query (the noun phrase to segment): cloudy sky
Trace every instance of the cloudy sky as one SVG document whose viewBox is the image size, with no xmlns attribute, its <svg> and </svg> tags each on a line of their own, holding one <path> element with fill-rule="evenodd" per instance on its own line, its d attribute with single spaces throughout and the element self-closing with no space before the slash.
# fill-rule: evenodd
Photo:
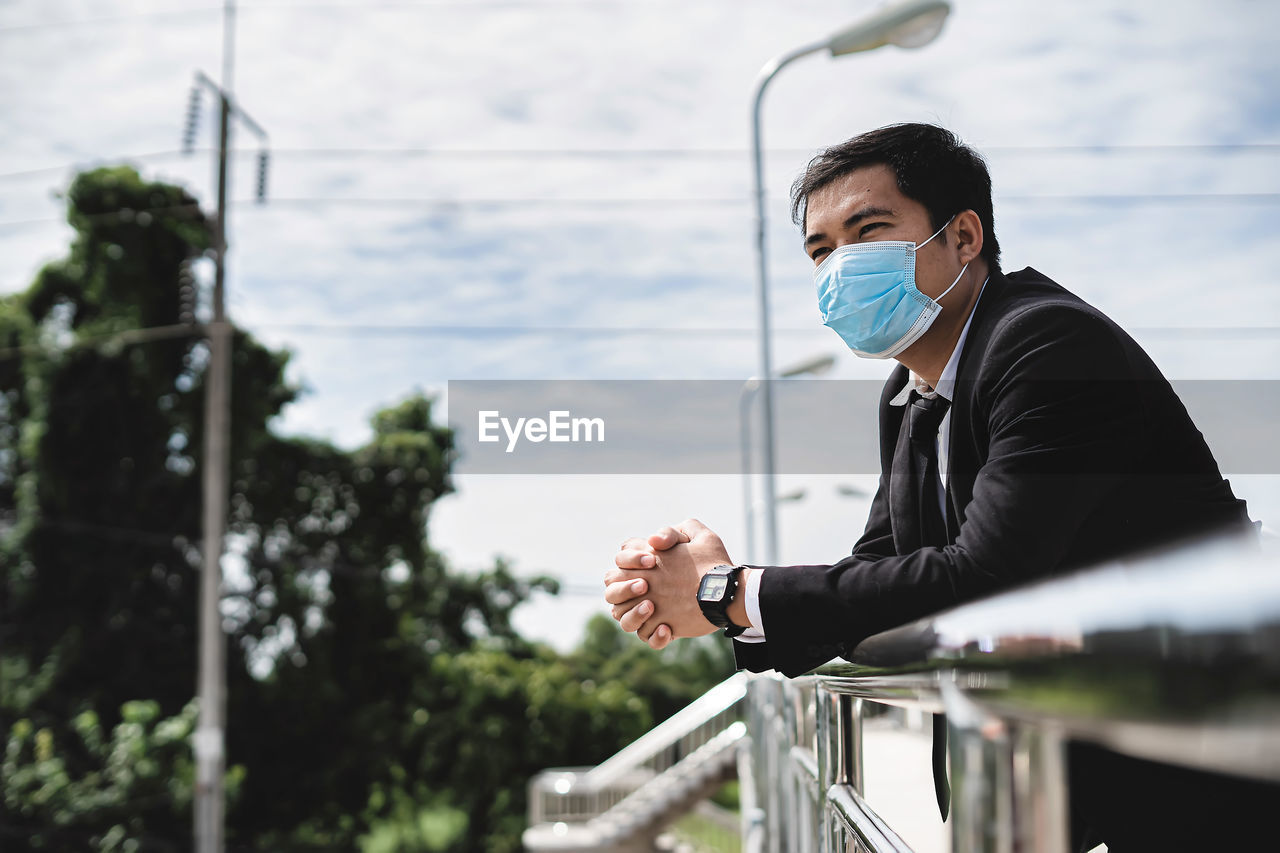
<svg viewBox="0 0 1280 853">
<path fill-rule="evenodd" d="M 368 414 L 416 388 L 443 395 L 447 381 L 470 379 L 744 379 L 756 371 L 748 107 L 754 76 L 769 57 L 819 39 L 876 6 L 857 0 L 450 0 L 438 2 L 259 2 L 237 5 L 233 85 L 241 106 L 271 134 L 270 203 L 252 204 L 254 136 L 236 133 L 228 288 L 232 317 L 269 343 L 294 351 L 293 376 L 311 390 L 279 426 L 353 446 L 366 439 Z M 829 378 L 880 378 L 888 365 L 856 361 L 817 320 L 808 265 L 786 213 L 786 188 L 813 151 L 863 130 L 904 119 L 942 122 L 989 156 L 1005 269 L 1034 266 L 1097 305 L 1131 330 L 1174 379 L 1280 379 L 1280 242 L 1280 5 L 1262 0 L 957 0 L 940 39 L 920 51 L 884 50 L 838 59 L 816 54 L 786 69 L 769 88 L 764 115 L 775 366 L 829 353 L 840 357 Z M 0 3 L 0 293 L 26 288 L 39 266 L 64 252 L 69 235 L 56 194 L 80 166 L 126 161 L 212 201 L 212 113 L 206 112 L 196 156 L 178 154 L 188 89 L 196 70 L 222 77 L 222 8 L 217 2 L 13 0 Z M 522 625 L 564 647 L 575 641 L 618 540 L 694 514 L 724 534 L 732 555 L 745 560 L 743 496 L 737 476 L 467 476 L 433 516 L 431 538 L 461 568 L 478 568 L 502 553 L 523 570 L 560 574 L 571 594 L 525 609 Z M 779 491 L 805 494 L 779 508 L 784 562 L 835 560 L 860 532 L 866 501 L 838 494 L 859 478 L 784 476 Z M 1231 476 L 1257 518 L 1279 527 L 1280 493 L 1272 476 Z M 737 443 L 738 423 L 726 422 L 725 443 Z"/>
</svg>

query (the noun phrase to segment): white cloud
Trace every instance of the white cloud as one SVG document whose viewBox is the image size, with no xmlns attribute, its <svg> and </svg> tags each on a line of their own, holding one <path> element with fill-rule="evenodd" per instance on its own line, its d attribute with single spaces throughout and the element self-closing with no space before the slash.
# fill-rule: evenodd
<svg viewBox="0 0 1280 853">
<path fill-rule="evenodd" d="M 747 130 L 750 84 L 765 59 L 828 33 L 873 5 L 842 0 L 654 2 L 444 3 L 341 8 L 279 2 L 242 4 L 237 31 L 236 90 L 245 107 L 272 135 L 271 205 L 234 207 L 229 286 L 232 315 L 271 343 L 296 350 L 294 373 L 315 389 L 283 419 L 285 426 L 356 444 L 373 409 L 416 387 L 437 389 L 458 378 L 744 378 L 756 371 L 753 337 L 365 334 L 288 328 L 352 324 L 753 328 L 756 321 Z M 1279 245 L 1271 236 L 1280 208 L 1280 154 L 1276 150 L 1028 151 L 1026 147 L 1280 143 L 1280 53 L 1274 49 L 1280 6 L 1240 0 L 1097 0 L 1057 5 L 1006 0 L 959 0 L 940 41 L 922 50 L 805 59 L 778 75 L 764 104 L 775 364 L 840 349 L 835 336 L 817 324 L 807 264 L 787 215 L 785 191 L 810 152 L 866 128 L 901 120 L 940 120 L 990 155 L 1007 269 L 1032 264 L 1132 327 L 1280 325 Z M 0 293 L 24 288 L 40 264 L 64 252 L 69 233 L 52 190 L 67 184 L 67 164 L 177 149 L 189 83 L 196 68 L 219 76 L 221 23 L 207 3 L 27 1 L 0 9 L 0 169 L 49 171 L 0 179 Z M 564 514 L 579 501 L 613 508 L 572 527 L 605 543 L 683 514 L 657 486 L 635 518 L 625 512 L 631 486 L 555 481 L 525 489 L 558 495 L 515 509 L 477 486 L 437 513 L 433 535 L 469 561 L 502 548 L 523 568 L 551 567 L 541 536 L 569 526 Z M 1157 332 L 1138 334 L 1171 375 L 1276 377 L 1277 340 L 1180 340 Z M 179 180 L 210 201 L 213 169 L 206 153 L 139 160 L 148 174 Z M 716 155 L 510 155 L 518 149 L 717 149 Z M 1271 193 L 1271 199 L 1165 202 L 1044 196 Z M 233 196 L 247 200 L 253 193 L 252 137 L 239 132 Z M 786 510 L 850 543 L 858 523 L 799 505 Z M 735 518 L 741 497 L 730 488 L 691 489 L 714 514 Z M 886 368 L 844 354 L 832 376 L 870 378 Z M 564 541 L 563 570 L 598 559 L 594 546 Z M 11 29 L 32 22 L 113 18 L 99 25 Z M 835 547 L 808 526 L 802 541 Z M 307 154 L 298 149 L 360 149 L 347 154 Z M 455 153 L 406 155 L 402 149 L 442 149 Z"/>
</svg>

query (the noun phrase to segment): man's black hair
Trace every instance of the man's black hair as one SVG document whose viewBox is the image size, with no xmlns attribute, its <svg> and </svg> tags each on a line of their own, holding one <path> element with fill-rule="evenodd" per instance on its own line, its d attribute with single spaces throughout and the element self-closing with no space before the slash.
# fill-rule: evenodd
<svg viewBox="0 0 1280 853">
<path fill-rule="evenodd" d="M 895 174 L 898 188 L 904 196 L 920 203 L 926 208 L 934 231 L 941 228 L 953 215 L 970 208 L 979 216 L 984 233 L 981 254 L 993 272 L 999 270 L 999 247 L 994 228 L 990 175 L 983 157 L 964 144 L 950 131 L 932 124 L 904 123 L 887 126 L 865 133 L 823 151 L 813 158 L 791 189 L 792 217 L 795 224 L 804 229 L 809 195 L 856 169 L 881 164 L 889 166 Z"/>
</svg>

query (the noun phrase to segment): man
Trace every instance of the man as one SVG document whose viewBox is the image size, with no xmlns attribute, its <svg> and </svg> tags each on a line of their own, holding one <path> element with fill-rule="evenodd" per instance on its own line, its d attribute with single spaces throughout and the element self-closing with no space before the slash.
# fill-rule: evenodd
<svg viewBox="0 0 1280 853">
<path fill-rule="evenodd" d="M 709 634 L 720 624 L 732 637 L 740 667 L 797 675 L 850 650 L 865 637 L 1017 584 L 1183 537 L 1248 527 L 1248 518 L 1173 389 L 1141 348 L 1105 315 L 1031 268 L 1005 275 L 1000 268 L 987 169 L 982 158 L 941 127 L 907 123 L 865 133 L 816 156 L 792 189 L 793 213 L 813 262 L 822 317 L 860 357 L 896 359 L 879 404 L 881 476 L 864 532 L 848 557 L 828 566 L 736 567 L 716 534 L 694 520 L 624 543 L 606 580 L 606 597 L 618 622 L 658 649 L 676 638 Z M 718 600 L 699 602 L 699 587 L 708 572 L 726 577 L 710 585 Z M 1149 281 L 1115 286 L 1155 287 Z"/>
</svg>

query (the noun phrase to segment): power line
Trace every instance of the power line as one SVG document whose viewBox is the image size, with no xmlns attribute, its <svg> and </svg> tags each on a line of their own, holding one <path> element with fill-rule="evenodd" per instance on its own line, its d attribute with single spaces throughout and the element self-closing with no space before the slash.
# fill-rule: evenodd
<svg viewBox="0 0 1280 853">
<path fill-rule="evenodd" d="M 712 206 L 742 205 L 751 201 L 747 196 L 737 197 L 522 197 L 457 198 L 427 197 L 408 198 L 366 197 L 314 197 L 272 198 L 272 204 L 288 206 L 345 205 L 356 207 L 435 207 L 447 209 L 458 207 L 485 208 L 511 206 L 624 207 L 660 205 L 678 206 L 685 205 Z M 1280 201 L 1280 192 L 1243 192 L 1239 193 L 1107 193 L 1019 194 L 997 195 L 996 200 L 1000 203 L 1052 202 L 1059 203 L 1153 203 L 1157 204 L 1224 203 L 1274 204 Z M 233 203 L 244 204 L 248 201 L 240 199 Z"/>
<path fill-rule="evenodd" d="M 522 197 L 457 198 L 437 197 L 400 198 L 372 197 L 306 197 L 284 198 L 272 197 L 272 205 L 290 207 L 340 206 L 386 208 L 412 207 L 448 210 L 456 208 L 471 208 L 482 209 L 523 206 L 538 207 L 557 207 L 608 208 L 662 206 L 730 206 L 748 203 L 746 197 Z M 245 204 L 244 200 L 236 200 L 234 204 Z"/>
<path fill-rule="evenodd" d="M 618 327 L 487 325 L 460 325 L 438 324 L 421 325 L 399 324 L 267 324 L 254 324 L 254 329 L 297 333 L 307 335 L 354 338 L 373 337 L 450 337 L 512 336 L 590 338 L 612 338 L 626 336 L 671 337 L 685 337 L 754 338 L 759 332 L 753 328 L 700 327 Z M 780 334 L 811 334 L 813 329 L 776 329 Z"/>
<path fill-rule="evenodd" d="M 1170 204 L 1174 205 L 1207 203 L 1248 204 L 1272 204 L 1280 202 L 1280 193 L 1270 192 L 1247 192 L 1209 193 L 1107 193 L 1055 194 L 1051 193 L 1037 194 L 996 194 L 995 199 L 998 203 L 1048 202 L 1074 204 L 1118 203 L 1125 204 Z"/>
<path fill-rule="evenodd" d="M 377 337 L 541 336 L 579 338 L 599 337 L 612 338 L 631 336 L 659 337 L 736 338 L 753 339 L 760 333 L 754 328 L 711 327 L 707 328 L 685 327 L 600 326 L 594 327 L 570 326 L 360 324 L 281 324 L 266 323 L 253 325 L 254 330 L 290 332 L 307 335 L 356 338 Z M 1232 339 L 1237 340 L 1267 340 L 1280 338 L 1280 326 L 1146 326 L 1130 327 L 1131 333 L 1160 338 Z M 783 327 L 773 329 L 774 334 L 797 335 L 811 335 L 815 328 Z"/>
<path fill-rule="evenodd" d="M 197 202 L 142 208 L 132 208 L 95 214 L 78 213 L 78 217 L 97 222 L 105 222 L 109 223 L 137 221 L 139 214 L 169 214 L 181 218 L 199 219 L 204 216 Z M 19 228 L 52 223 L 67 224 L 67 218 L 46 218 L 44 219 L 18 220 L 7 222 L 0 222 L 0 230 L 7 228 Z"/>
<path fill-rule="evenodd" d="M 464 198 L 426 197 L 410 198 L 344 197 L 314 197 L 272 198 L 272 206 L 313 208 L 319 206 L 344 206 L 360 208 L 398 208 L 431 209 L 446 212 L 468 209 L 482 210 L 506 207 L 631 208 L 643 207 L 734 206 L 749 204 L 749 198 L 745 197 L 617 197 L 595 198 L 584 197 Z M 1087 205 L 1114 204 L 1131 206 L 1209 204 L 1246 205 L 1270 205 L 1280 203 L 1280 193 L 1257 192 L 1253 193 L 1184 193 L 1026 194 L 998 195 L 996 201 L 1001 204 L 1047 203 Z M 81 215 L 100 221 L 126 220 L 138 214 L 189 209 L 198 214 L 195 204 L 156 208 L 144 208 L 127 212 Z M 0 222 L 0 230 L 12 230 L 54 223 L 64 223 L 65 219 L 49 218 Z M 228 202 L 235 207 L 250 205 L 262 209 L 256 199 L 238 199 Z"/>
<path fill-rule="evenodd" d="M 0 180 L 13 180 L 49 174 L 62 174 L 70 171 L 82 172 L 101 167 L 109 167 L 127 164 L 132 161 L 163 159 L 177 159 L 185 154 L 180 150 L 169 150 L 136 154 L 97 158 L 90 161 L 67 163 L 56 166 L 44 166 L 13 172 L 0 174 Z"/>
<path fill-rule="evenodd" d="M 654 337 L 754 339 L 758 332 L 756 328 L 738 327 L 623 326 L 562 326 L 442 324 L 257 323 L 245 329 L 251 332 L 271 331 L 332 338 L 399 338 L 520 336 L 525 337 L 587 338 Z M 1129 328 L 1132 333 L 1156 338 L 1197 339 L 1267 340 L 1280 339 L 1280 326 L 1255 325 L 1251 326 L 1138 326 Z M 133 345 L 186 337 L 203 337 L 207 331 L 203 324 L 179 324 L 159 327 L 142 327 L 106 335 L 81 338 L 67 349 L 104 345 Z M 60 354 L 64 349 L 40 345 L 0 349 L 0 360 L 29 355 Z M 776 335 L 812 335 L 814 328 L 782 327 L 773 330 Z"/>
<path fill-rule="evenodd" d="M 369 2 L 328 3 L 308 2 L 269 4 L 252 4 L 237 6 L 239 12 L 343 11 L 400 10 L 426 10 L 463 7 L 467 8 L 536 10 L 541 8 L 582 6 L 597 7 L 608 5 L 619 7 L 627 5 L 625 0 L 614 0 L 610 3 L 600 0 L 499 0 L 419 0 L 415 2 L 389 2 L 385 0 L 369 0 Z M 169 20 L 211 16 L 224 11 L 219 5 L 176 10 L 166 10 L 86 18 L 37 21 L 0 27 L 0 35 L 78 28 L 89 26 L 106 26 L 150 20 Z M 684 0 L 666 0 L 672 5 Z"/>
<path fill-rule="evenodd" d="M 442 324 L 420 325 L 390 324 L 276 324 L 254 324 L 248 331 L 267 330 L 339 338 L 385 337 L 445 337 L 540 336 L 574 338 L 614 338 L 622 336 L 752 338 L 758 333 L 754 328 L 527 326 L 511 325 L 458 325 Z M 36 344 L 0 349 L 0 362 L 25 356 L 57 356 L 68 350 L 104 346 L 126 346 L 187 337 L 203 337 L 208 334 L 205 324 L 178 324 L 158 327 L 143 327 L 105 335 L 81 337 L 65 348 Z M 812 334 L 812 329 L 776 329 L 778 334 Z"/>
<path fill-rule="evenodd" d="M 113 540 L 135 542 L 165 547 L 177 548 L 183 545 L 194 545 L 199 533 L 194 531 L 190 534 L 173 531 L 152 531 L 105 524 L 65 519 L 38 517 L 35 522 L 37 526 L 64 531 L 75 534 L 92 535 Z"/>
<path fill-rule="evenodd" d="M 137 221 L 139 214 L 167 214 L 182 218 L 198 219 L 204 216 L 197 202 L 141 208 L 131 208 L 95 214 L 78 213 L 76 217 L 98 222 L 126 222 Z M 0 229 L 24 227 L 32 225 L 52 223 L 68 223 L 66 218 L 44 218 L 46 219 L 19 220 L 8 222 L 0 222 Z"/>
<path fill-rule="evenodd" d="M 680 148 L 665 147 L 645 148 L 426 148 L 421 147 L 387 148 L 346 147 L 342 148 L 298 147 L 283 148 L 275 147 L 272 156 L 315 159 L 334 158 L 397 159 L 415 158 L 434 159 L 588 159 L 605 160 L 659 158 L 680 159 L 721 159 L 727 157 L 746 157 L 750 153 L 744 148 L 726 147 Z M 1112 145 L 1102 144 L 1002 146 L 987 146 L 983 153 L 1022 156 L 1145 156 L 1168 155 L 1216 156 L 1246 154 L 1280 154 L 1280 143 L 1212 143 Z M 86 162 L 47 166 L 0 174 L 0 180 L 18 179 L 48 174 L 82 171 L 102 165 L 153 160 L 176 159 L 186 153 L 180 150 L 163 150 L 98 158 Z M 769 151 L 772 156 L 805 157 L 815 154 L 815 149 L 776 148 Z M 236 155 L 251 156 L 252 152 L 241 151 Z"/>
<path fill-rule="evenodd" d="M 58 355 L 71 350 L 89 348 L 97 345 L 106 346 L 125 346 L 186 337 L 202 337 L 208 333 L 204 324 L 176 324 L 174 325 L 136 328 L 103 335 L 82 337 L 65 347 L 60 347 L 37 344 L 6 348 L 0 348 L 0 361 L 16 358 L 26 355 Z"/>
<path fill-rule="evenodd" d="M 1178 143 L 1156 144 L 1089 144 L 997 145 L 982 147 L 980 154 L 1044 155 L 1102 155 L 1115 156 L 1178 154 L 1206 155 L 1264 153 L 1269 154 L 1280 153 L 1280 143 L 1254 142 L 1250 143 Z"/>
<path fill-rule="evenodd" d="M 148 12 L 90 18 L 38 21 L 0 27 L 0 36 L 12 33 L 28 33 L 42 30 L 63 29 L 91 26 L 102 26 L 115 24 L 136 22 L 145 20 L 178 19 L 217 14 L 221 12 L 221 7 L 211 6 L 191 9 Z"/>
</svg>

